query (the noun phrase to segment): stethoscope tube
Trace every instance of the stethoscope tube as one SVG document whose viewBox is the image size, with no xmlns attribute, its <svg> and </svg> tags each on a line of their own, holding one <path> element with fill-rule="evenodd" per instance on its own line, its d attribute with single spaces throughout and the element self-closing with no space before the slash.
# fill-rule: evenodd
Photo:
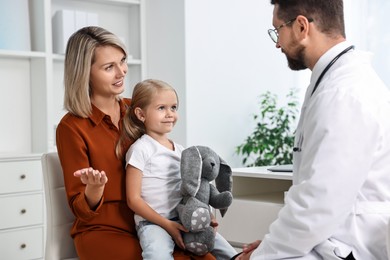
<svg viewBox="0 0 390 260">
<path fill-rule="evenodd" d="M 323 77 L 326 73 L 337 60 L 343 55 L 352 49 L 354 49 L 354 45 L 352 45 L 350 46 L 338 54 L 325 68 L 320 75 L 316 82 L 312 92 L 311 95 L 312 96 L 317 89 Z"/>
<path fill-rule="evenodd" d="M 341 52 L 334 58 L 331 61 L 325 68 L 320 75 L 316 82 L 312 92 L 311 95 L 312 96 L 317 89 L 323 77 L 326 73 L 337 60 L 343 55 L 349 51 L 353 49 L 354 49 L 354 45 L 352 45 L 350 46 Z M 300 136 L 296 147 L 293 147 L 293 152 L 301 152 L 302 138 L 301 134 Z"/>
</svg>

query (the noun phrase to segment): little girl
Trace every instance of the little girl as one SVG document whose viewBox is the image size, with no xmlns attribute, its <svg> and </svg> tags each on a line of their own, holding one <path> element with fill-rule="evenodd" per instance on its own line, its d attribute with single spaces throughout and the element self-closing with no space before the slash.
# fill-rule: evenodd
<svg viewBox="0 0 390 260">
<path fill-rule="evenodd" d="M 140 82 L 135 86 L 132 97 L 131 105 L 127 110 L 126 115 L 123 120 L 123 134 L 118 145 L 118 153 L 122 144 L 128 141 L 135 141 L 126 153 L 126 182 L 127 202 L 129 206 L 135 213 L 135 222 L 138 235 L 143 252 L 143 259 L 173 259 L 172 254 L 176 243 L 180 248 L 186 249 L 180 232 L 188 232 L 178 221 L 176 208 L 181 199 L 180 190 L 181 181 L 180 168 L 181 153 L 184 148 L 167 137 L 172 130 L 178 119 L 178 97 L 176 91 L 164 81 L 150 79 Z M 219 259 L 229 259 L 237 253 L 223 237 L 217 234 L 215 244 L 215 251 L 211 252 Z"/>
</svg>

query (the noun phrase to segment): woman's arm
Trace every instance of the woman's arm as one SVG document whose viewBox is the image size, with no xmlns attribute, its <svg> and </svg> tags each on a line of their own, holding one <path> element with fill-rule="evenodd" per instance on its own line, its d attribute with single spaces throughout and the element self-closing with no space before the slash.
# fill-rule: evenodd
<svg viewBox="0 0 390 260">
<path fill-rule="evenodd" d="M 108 179 L 104 171 L 93 170 L 95 169 L 91 168 L 85 168 L 74 172 L 74 177 L 79 177 L 81 182 L 86 185 L 85 190 L 85 196 L 87 201 L 90 208 L 93 209 L 98 205 L 103 195 L 104 188 L 106 183 L 107 183 Z"/>
<path fill-rule="evenodd" d="M 58 154 L 63 172 L 65 188 L 69 205 L 75 217 L 84 222 L 88 222 L 98 214 L 95 210 L 97 209 L 102 202 L 102 196 L 105 185 L 93 185 L 94 180 L 100 178 L 100 182 L 107 182 L 107 177 L 102 177 L 102 172 L 100 172 L 100 176 L 94 168 L 90 173 L 90 152 L 84 136 L 88 134 L 88 131 L 79 126 L 80 123 L 75 123 L 75 120 L 62 120 L 57 128 L 56 135 L 56 141 Z M 83 171 L 85 171 L 85 176 L 81 177 Z M 92 185 L 85 185 L 88 183 L 92 184 Z"/>
</svg>

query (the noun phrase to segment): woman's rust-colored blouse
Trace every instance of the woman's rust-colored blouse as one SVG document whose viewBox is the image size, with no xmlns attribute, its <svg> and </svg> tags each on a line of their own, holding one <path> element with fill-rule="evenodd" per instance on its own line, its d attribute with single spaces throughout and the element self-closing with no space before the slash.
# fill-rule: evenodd
<svg viewBox="0 0 390 260">
<path fill-rule="evenodd" d="M 88 118 L 80 118 L 69 113 L 64 116 L 57 127 L 56 136 L 56 141 L 58 153 L 63 170 L 66 192 L 70 208 L 76 218 L 71 231 L 71 236 L 74 237 L 81 233 L 89 231 L 126 232 L 135 237 L 136 233 L 134 221 L 134 214 L 127 205 L 126 201 L 125 182 L 125 170 L 124 159 L 118 159 L 115 154 L 115 147 L 121 131 L 112 122 L 110 116 L 106 115 L 96 107 L 92 105 L 92 115 Z M 90 209 L 84 195 L 85 185 L 81 182 L 79 178 L 72 176 L 75 171 L 86 167 L 91 167 L 100 171 L 105 171 L 108 178 L 101 201 L 94 210 Z M 130 102 L 129 98 L 120 100 L 121 114 L 121 119 L 119 123 L 120 129 L 122 124 L 122 119 L 125 114 L 126 109 Z M 175 259 L 191 259 L 182 252 L 175 252 Z M 201 259 L 214 259 L 210 253 Z M 140 256 L 135 256 L 134 259 L 140 259 Z M 140 252 L 139 248 L 134 252 Z M 105 241 L 107 244 L 111 241 Z"/>
</svg>

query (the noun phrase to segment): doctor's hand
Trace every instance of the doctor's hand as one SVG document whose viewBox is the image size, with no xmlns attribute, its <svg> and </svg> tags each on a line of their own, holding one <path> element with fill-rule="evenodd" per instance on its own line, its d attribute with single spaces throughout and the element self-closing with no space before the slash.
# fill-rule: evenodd
<svg viewBox="0 0 390 260">
<path fill-rule="evenodd" d="M 236 257 L 236 260 L 249 260 L 251 255 L 256 248 L 260 245 L 261 241 L 262 240 L 256 240 L 256 241 L 249 244 L 245 244 L 243 247 L 243 249 L 242 254 Z"/>
</svg>

